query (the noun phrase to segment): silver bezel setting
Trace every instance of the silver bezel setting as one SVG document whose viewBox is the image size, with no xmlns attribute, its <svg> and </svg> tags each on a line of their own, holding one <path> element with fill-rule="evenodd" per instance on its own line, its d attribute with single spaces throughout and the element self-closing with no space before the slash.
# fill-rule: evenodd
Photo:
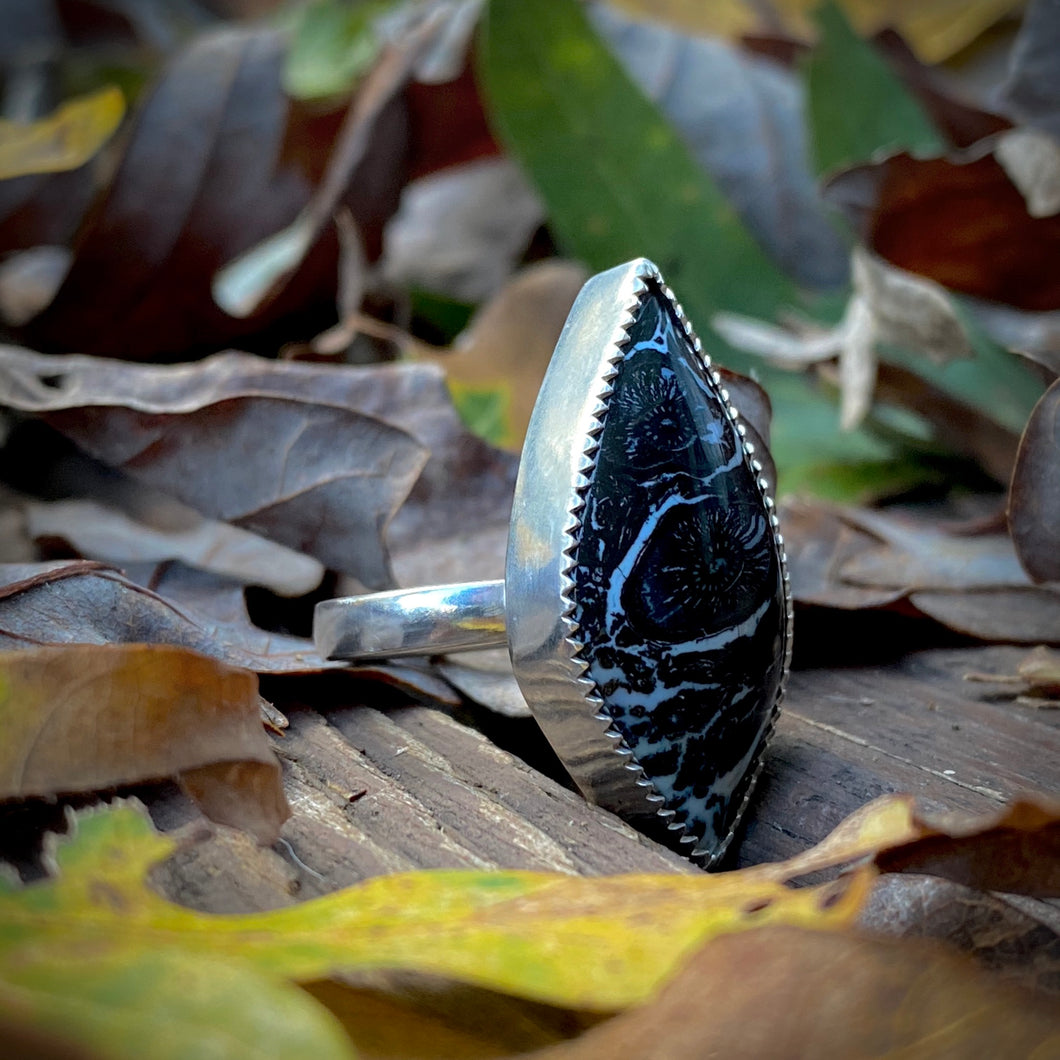
<svg viewBox="0 0 1060 1060">
<path fill-rule="evenodd" d="M 787 559 L 770 488 L 739 416 L 681 306 L 653 263 L 642 258 L 592 277 L 579 293 L 560 337 L 534 410 L 523 451 L 512 514 L 505 578 L 505 607 L 509 646 L 515 674 L 541 728 L 588 800 L 631 820 L 661 819 L 667 826 L 673 846 L 710 868 L 724 855 L 744 815 L 762 768 L 764 753 L 774 732 L 790 669 L 793 615 Z M 590 676 L 574 619 L 574 558 L 579 544 L 584 497 L 592 476 L 615 376 L 629 341 L 629 329 L 653 284 L 669 301 L 691 347 L 714 382 L 727 415 L 741 439 L 745 464 L 753 473 L 777 548 L 784 596 L 784 640 L 781 678 L 745 793 L 729 831 L 715 851 L 697 846 L 702 838 L 665 801 L 610 718 Z"/>
</svg>

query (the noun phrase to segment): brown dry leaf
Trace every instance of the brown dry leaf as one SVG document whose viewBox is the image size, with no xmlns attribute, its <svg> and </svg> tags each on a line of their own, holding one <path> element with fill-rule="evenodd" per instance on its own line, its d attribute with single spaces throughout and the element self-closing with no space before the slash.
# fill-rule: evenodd
<svg viewBox="0 0 1060 1060">
<path fill-rule="evenodd" d="M 205 515 L 230 522 L 314 556 L 331 568 L 348 572 L 371 589 L 393 582 L 382 534 L 426 464 L 427 452 L 409 433 L 376 415 L 380 394 L 394 391 L 394 379 L 415 374 L 415 367 L 384 367 L 347 369 L 276 362 L 232 352 L 180 367 L 140 366 L 80 356 L 48 356 L 13 347 L 0 347 L 0 403 L 47 416 L 47 420 L 96 458 L 174 496 Z M 407 419 L 455 416 L 444 394 L 434 394 L 434 409 L 424 400 L 405 410 Z"/>
<path fill-rule="evenodd" d="M 1055 1007 L 1032 994 L 1010 987 L 939 946 L 858 935 L 816 932 L 793 927 L 764 927 L 754 931 L 720 937 L 705 945 L 651 1003 L 618 1016 L 574 1041 L 532 1054 L 535 1060 L 583 1060 L 612 1056 L 681 1060 L 713 1056 L 739 1060 L 756 1058 L 921 1056 L 992 1060 L 1000 1056 L 1060 1056 L 1060 1016 Z"/>
<path fill-rule="evenodd" d="M 184 357 L 216 349 L 312 306 L 325 308 L 333 292 L 338 245 L 330 220 L 341 205 L 352 211 L 371 259 L 378 256 L 383 224 L 396 208 L 407 165 L 408 129 L 404 91 L 415 55 L 431 27 L 409 35 L 384 55 L 345 114 L 295 103 L 283 91 L 281 73 L 285 43 L 282 35 L 264 27 L 243 27 L 202 34 L 174 60 L 134 120 L 119 168 L 101 204 L 78 234 L 71 267 L 51 304 L 24 329 L 29 344 L 55 350 L 75 350 L 137 360 Z M 216 272 L 226 265 L 235 268 L 227 302 L 239 315 L 219 307 L 211 289 Z M 241 270 L 232 265 L 253 248 L 257 256 Z"/>
<path fill-rule="evenodd" d="M 838 576 L 843 565 L 878 543 L 874 536 L 843 519 L 843 508 L 787 496 L 781 501 L 780 512 L 791 576 L 792 592 L 796 602 L 845 610 L 888 607 L 903 599 L 905 594 L 901 589 L 847 583 Z"/>
<path fill-rule="evenodd" d="M 1029 795 L 1015 799 L 988 817 L 920 812 L 909 799 L 911 836 L 898 844 L 886 843 L 874 856 L 879 871 L 927 873 L 984 891 L 1000 891 L 1040 898 L 1060 898 L 1060 801 L 1045 795 Z"/>
<path fill-rule="evenodd" d="M 1060 251 L 1060 216 L 1032 217 L 1023 197 L 993 155 L 980 146 L 971 157 L 917 159 L 904 152 L 872 164 L 854 167 L 828 180 L 828 197 L 845 209 L 873 250 L 895 266 L 931 279 L 947 288 L 1028 310 L 1060 309 L 1060 276 L 1053 265 Z"/>
<path fill-rule="evenodd" d="M 283 596 L 299 597 L 318 587 L 325 572 L 322 564 L 313 558 L 226 523 L 206 519 L 175 501 L 149 522 L 134 518 L 119 509 L 85 498 L 45 502 L 30 501 L 25 504 L 26 531 L 32 539 L 59 539 L 69 544 L 77 556 L 120 565 L 163 562 L 173 560 L 247 584 L 264 586 Z"/>
<path fill-rule="evenodd" d="M 965 403 L 929 383 L 913 371 L 883 362 L 878 369 L 876 393 L 880 400 L 910 410 L 935 427 L 937 436 L 951 450 L 971 457 L 999 483 L 1008 482 L 1016 457 L 1018 438 L 1014 432 L 984 414 L 984 410 Z"/>
<path fill-rule="evenodd" d="M 1017 675 L 1030 686 L 1029 691 L 1034 694 L 1060 697 L 1060 653 L 1041 644 L 1031 652 L 1018 664 Z"/>
<path fill-rule="evenodd" d="M 1036 581 L 1060 581 L 1060 381 L 1054 381 L 1036 405 L 1024 430 L 1012 475 L 1009 496 L 1009 527 L 1018 557 L 1027 573 Z"/>
<path fill-rule="evenodd" d="M 239 319 L 257 318 L 263 308 L 276 301 L 296 276 L 306 260 L 329 244 L 328 259 L 335 263 L 330 227 L 340 208 L 359 231 L 368 259 L 375 260 L 381 253 L 383 226 L 397 208 L 406 173 L 406 155 L 409 150 L 408 109 L 404 93 L 416 64 L 446 22 L 446 11 L 436 9 L 403 36 L 398 44 L 387 49 L 361 85 L 333 148 L 318 188 L 291 222 L 238 254 L 222 260 L 212 283 L 213 298 L 226 312 Z M 343 260 L 344 284 L 350 286 L 350 254 Z"/>
<path fill-rule="evenodd" d="M 284 44 L 281 35 L 266 29 L 227 29 L 199 37 L 174 60 L 134 118 L 122 160 L 104 199 L 77 237 L 73 264 L 51 305 L 29 325 L 33 345 L 140 359 L 179 355 L 226 344 L 241 330 L 213 304 L 208 284 L 214 269 L 235 254 L 291 221 L 310 197 L 323 152 L 307 115 L 297 115 L 283 93 L 280 78 Z"/>
<path fill-rule="evenodd" d="M 844 610 L 911 607 L 954 630 L 985 640 L 1019 643 L 1053 643 L 1060 640 L 1060 592 L 1053 586 L 1032 586 L 1016 560 L 1010 539 L 1004 534 L 962 535 L 948 532 L 933 520 L 912 514 L 848 508 L 795 500 L 785 501 L 782 511 L 795 600 L 800 603 Z"/>
<path fill-rule="evenodd" d="M 973 957 L 980 966 L 997 973 L 1008 982 L 1052 995 L 1060 993 L 1060 935 L 1048 921 L 1051 917 L 1036 918 L 1032 912 L 1049 913 L 1044 903 L 1024 899 L 1018 907 L 1011 898 L 975 890 L 937 877 L 912 874 L 889 874 L 879 878 L 858 920 L 861 927 L 893 937 L 930 938 L 950 943 Z"/>
<path fill-rule="evenodd" d="M 273 843 L 289 813 L 281 782 L 281 770 L 261 727 L 256 676 L 181 647 L 159 645 L 72 645 L 0 654 L 0 723 L 6 736 L 0 745 L 0 799 L 94 791 L 131 783 L 177 776 L 208 815 L 222 823 L 246 829 L 266 843 Z"/>
<path fill-rule="evenodd" d="M 267 632 L 252 625 L 248 618 L 240 584 L 207 580 L 169 570 L 169 582 L 159 586 L 165 596 L 135 583 L 118 571 L 99 562 L 79 561 L 26 564 L 0 564 L 0 648 L 13 649 L 49 644 L 104 644 L 133 642 L 178 645 L 228 663 L 262 673 L 312 673 L 335 666 L 320 659 L 309 640 Z M 175 587 L 183 581 L 183 591 Z"/>
</svg>

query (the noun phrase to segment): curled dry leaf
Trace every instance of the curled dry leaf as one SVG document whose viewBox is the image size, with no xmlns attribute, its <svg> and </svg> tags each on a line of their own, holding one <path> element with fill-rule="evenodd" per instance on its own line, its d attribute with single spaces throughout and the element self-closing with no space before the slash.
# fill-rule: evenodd
<svg viewBox="0 0 1060 1060">
<path fill-rule="evenodd" d="M 325 570 L 319 561 L 226 523 L 206 519 L 186 508 L 179 525 L 163 527 L 135 519 L 115 508 L 85 498 L 48 502 L 29 501 L 25 506 L 27 533 L 33 538 L 61 539 L 71 545 L 81 557 L 117 564 L 156 563 L 174 560 L 248 584 L 265 586 L 284 596 L 301 596 L 319 586 Z"/>
<path fill-rule="evenodd" d="M 1060 381 L 1055 381 L 1036 405 L 1026 426 L 1019 446 L 1009 492 L 1009 527 L 1018 557 L 1027 573 L 1037 582 L 1060 581 Z"/>
<path fill-rule="evenodd" d="M 911 872 L 932 874 L 979 890 L 1006 892 L 1040 898 L 1060 898 L 1060 802 L 1043 794 L 1014 799 L 991 816 L 974 818 L 963 815 L 947 815 L 921 812 L 910 805 L 911 837 L 899 844 L 886 845 L 875 855 L 875 863 L 882 872 Z"/>
<path fill-rule="evenodd" d="M 280 768 L 261 727 L 256 676 L 181 647 L 156 645 L 72 645 L 0 654 L 0 723 L 6 735 L 0 747 L 0 798 L 7 799 L 94 791 L 137 782 L 177 776 L 212 819 L 250 831 L 264 843 L 274 842 L 289 812 L 282 788 Z"/>
<path fill-rule="evenodd" d="M 313 673 L 334 665 L 320 659 L 309 640 L 261 631 L 249 621 L 240 584 L 228 582 L 219 587 L 216 580 L 182 576 L 171 570 L 163 595 L 137 584 L 111 567 L 90 561 L 0 565 L 0 648 L 13 649 L 52 644 L 144 643 L 178 645 L 236 666 L 263 673 Z"/>
<path fill-rule="evenodd" d="M 1014 673 L 993 673 L 971 672 L 964 675 L 966 680 L 1003 686 L 1012 691 L 1017 704 L 1038 709 L 1060 709 L 1060 652 L 1040 644 L 1020 661 Z"/>
<path fill-rule="evenodd" d="M 948 532 L 936 523 L 912 514 L 842 508 L 819 503 L 784 501 L 785 540 L 791 569 L 793 594 L 797 602 L 845 610 L 873 607 L 912 607 L 954 630 L 983 639 L 1019 643 L 1054 643 L 1060 635 L 1060 593 L 1051 586 L 1034 586 L 1019 566 L 1009 537 L 1004 534 L 961 535 Z"/>
<path fill-rule="evenodd" d="M 1043 903 L 1026 900 L 1018 907 L 1010 897 L 980 891 L 936 877 L 912 874 L 887 874 L 878 880 L 858 922 L 863 928 L 894 937 L 929 938 L 947 942 L 971 955 L 980 966 L 996 972 L 1008 982 L 1045 993 L 1060 994 L 1060 934 L 1044 919 L 1037 919 L 1032 913 L 1048 909 Z"/>
<path fill-rule="evenodd" d="M 382 269 L 387 280 L 397 285 L 414 286 L 474 304 L 496 295 L 544 219 L 544 207 L 518 167 L 508 158 L 483 158 L 431 173 L 410 183 L 403 191 L 399 208 L 385 229 Z"/>
<path fill-rule="evenodd" d="M 715 939 L 700 949 L 652 1003 L 633 1010 L 586 1032 L 580 1039 L 531 1054 L 537 1060 L 581 1060 L 616 1055 L 690 1060 L 711 1055 L 749 1060 L 761 1056 L 802 1057 L 956 1056 L 986 1060 L 999 1056 L 1051 1055 L 1060 1049 L 1060 1020 L 1054 1007 L 1034 995 L 1002 984 L 967 961 L 933 945 L 776 926 Z"/>
<path fill-rule="evenodd" d="M 371 589 L 392 583 L 382 534 L 424 467 L 428 453 L 409 433 L 374 414 L 381 393 L 392 392 L 394 378 L 418 371 L 410 367 L 342 369 L 269 361 L 248 355 L 222 354 L 194 364 L 170 367 L 138 366 L 80 356 L 46 356 L 13 347 L 0 347 L 0 403 L 41 415 L 96 458 L 174 496 L 206 515 L 227 521 L 314 556 L 331 568 L 348 572 Z M 405 412 L 407 417 L 453 414 L 443 393 L 434 395 L 445 410 L 432 410 L 422 404 Z"/>
</svg>

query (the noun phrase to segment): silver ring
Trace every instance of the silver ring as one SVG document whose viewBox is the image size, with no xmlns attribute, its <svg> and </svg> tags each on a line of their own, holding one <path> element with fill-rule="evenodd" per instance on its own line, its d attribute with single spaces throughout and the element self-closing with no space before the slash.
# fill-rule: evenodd
<svg viewBox="0 0 1060 1060">
<path fill-rule="evenodd" d="M 780 706 L 791 657 L 792 611 L 786 562 L 770 490 L 743 424 L 683 312 L 652 262 L 640 259 L 595 276 L 583 287 L 564 326 L 531 418 L 515 490 L 504 581 L 404 590 L 323 602 L 316 609 L 314 635 L 322 656 L 347 660 L 468 650 L 507 644 L 520 688 L 545 734 L 585 797 L 653 834 L 662 829 L 670 844 L 710 868 L 728 847 L 750 798 Z"/>
</svg>

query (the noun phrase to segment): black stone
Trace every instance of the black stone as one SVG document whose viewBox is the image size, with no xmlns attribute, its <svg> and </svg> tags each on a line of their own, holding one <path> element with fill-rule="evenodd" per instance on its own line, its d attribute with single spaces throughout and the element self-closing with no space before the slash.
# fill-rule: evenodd
<svg viewBox="0 0 1060 1060">
<path fill-rule="evenodd" d="M 577 636 L 608 715 L 680 821 L 687 817 L 704 848 L 717 851 L 732 827 L 768 728 L 782 675 L 786 604 L 775 534 L 740 439 L 719 392 L 687 338 L 668 298 L 654 286 L 643 299 L 615 378 L 589 483 L 572 570 Z"/>
</svg>

